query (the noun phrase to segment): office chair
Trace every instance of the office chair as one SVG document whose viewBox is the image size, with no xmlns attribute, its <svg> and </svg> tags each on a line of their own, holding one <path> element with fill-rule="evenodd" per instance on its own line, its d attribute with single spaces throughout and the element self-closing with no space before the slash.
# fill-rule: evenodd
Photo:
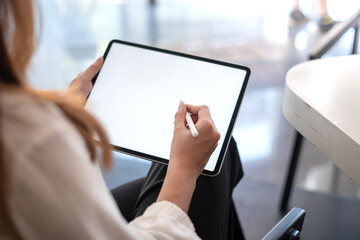
<svg viewBox="0 0 360 240">
<path fill-rule="evenodd" d="M 294 208 L 274 226 L 262 239 L 263 240 L 299 240 L 300 238 L 300 232 L 301 232 L 305 216 L 305 210 L 304 210 L 300 208 Z"/>
</svg>

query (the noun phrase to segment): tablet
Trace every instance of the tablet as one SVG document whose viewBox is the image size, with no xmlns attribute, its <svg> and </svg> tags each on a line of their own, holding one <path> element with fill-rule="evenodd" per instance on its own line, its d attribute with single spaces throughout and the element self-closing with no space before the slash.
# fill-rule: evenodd
<svg viewBox="0 0 360 240">
<path fill-rule="evenodd" d="M 221 168 L 248 80 L 250 73 L 250 69 L 246 67 L 190 55 L 152 47 L 117 40 L 113 40 L 109 44 L 104 55 L 104 63 L 101 70 L 93 80 L 94 87 L 89 95 L 85 108 L 91 112 L 103 125 L 109 136 L 110 142 L 116 150 L 142 158 L 161 163 L 168 164 L 174 125 L 174 117 L 179 105 L 180 100 L 193 105 L 207 105 L 216 126 L 221 135 L 218 146 L 211 156 L 203 172 L 204 175 L 214 176 L 218 174 Z"/>
</svg>

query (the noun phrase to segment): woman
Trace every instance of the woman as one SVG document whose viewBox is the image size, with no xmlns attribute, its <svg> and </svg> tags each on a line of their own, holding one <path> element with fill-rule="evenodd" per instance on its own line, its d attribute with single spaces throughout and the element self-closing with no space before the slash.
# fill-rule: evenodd
<svg viewBox="0 0 360 240">
<path fill-rule="evenodd" d="M 114 199 L 107 189 L 95 159 L 97 143 L 93 140 L 95 136 L 99 136 L 102 155 L 102 162 L 105 167 L 110 167 L 110 146 L 102 128 L 95 119 L 82 108 L 84 100 L 92 88 L 91 80 L 101 67 L 103 59 L 99 58 L 96 62 L 74 80 L 66 94 L 36 91 L 26 84 L 26 70 L 30 62 L 34 46 L 34 29 L 33 4 L 31 0 L 0 0 L 0 150 L 0 239 L 194 239 L 229 239 L 240 231 L 231 197 L 232 190 L 242 175 L 241 168 L 234 141 L 232 141 L 223 169 L 218 177 L 213 178 L 199 177 L 211 154 L 216 147 L 220 136 L 214 125 L 207 107 L 181 104 L 175 116 L 174 136 L 172 141 L 169 167 L 153 164 L 146 178 L 128 184 L 113 190 Z M 187 110 L 198 117 L 196 124 L 200 136 L 194 139 L 185 124 L 185 114 Z M 118 212 L 119 207 L 125 218 Z"/>
</svg>

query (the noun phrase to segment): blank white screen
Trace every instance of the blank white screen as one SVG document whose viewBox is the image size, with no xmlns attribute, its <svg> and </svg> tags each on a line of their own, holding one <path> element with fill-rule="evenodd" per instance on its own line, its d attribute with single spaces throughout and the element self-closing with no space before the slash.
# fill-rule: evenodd
<svg viewBox="0 0 360 240">
<path fill-rule="evenodd" d="M 221 135 L 218 146 L 212 155 L 205 169 L 211 171 L 215 168 L 234 109 L 246 76 L 246 71 L 225 66 L 136 47 L 121 44 L 113 43 L 87 103 L 86 108 L 96 116 L 105 128 L 113 145 L 163 158 L 169 159 L 171 142 L 172 141 L 174 116 L 177 111 L 180 100 L 193 105 L 208 105 L 214 122 Z"/>
</svg>

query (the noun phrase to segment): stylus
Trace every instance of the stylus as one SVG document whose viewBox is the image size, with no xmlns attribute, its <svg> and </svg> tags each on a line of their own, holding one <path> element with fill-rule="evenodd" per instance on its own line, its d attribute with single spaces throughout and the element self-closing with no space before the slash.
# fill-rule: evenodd
<svg viewBox="0 0 360 240">
<path fill-rule="evenodd" d="M 194 138 L 196 138 L 199 134 L 197 130 L 193 121 L 189 112 L 186 112 L 186 121 L 190 130 L 191 133 Z"/>
</svg>

